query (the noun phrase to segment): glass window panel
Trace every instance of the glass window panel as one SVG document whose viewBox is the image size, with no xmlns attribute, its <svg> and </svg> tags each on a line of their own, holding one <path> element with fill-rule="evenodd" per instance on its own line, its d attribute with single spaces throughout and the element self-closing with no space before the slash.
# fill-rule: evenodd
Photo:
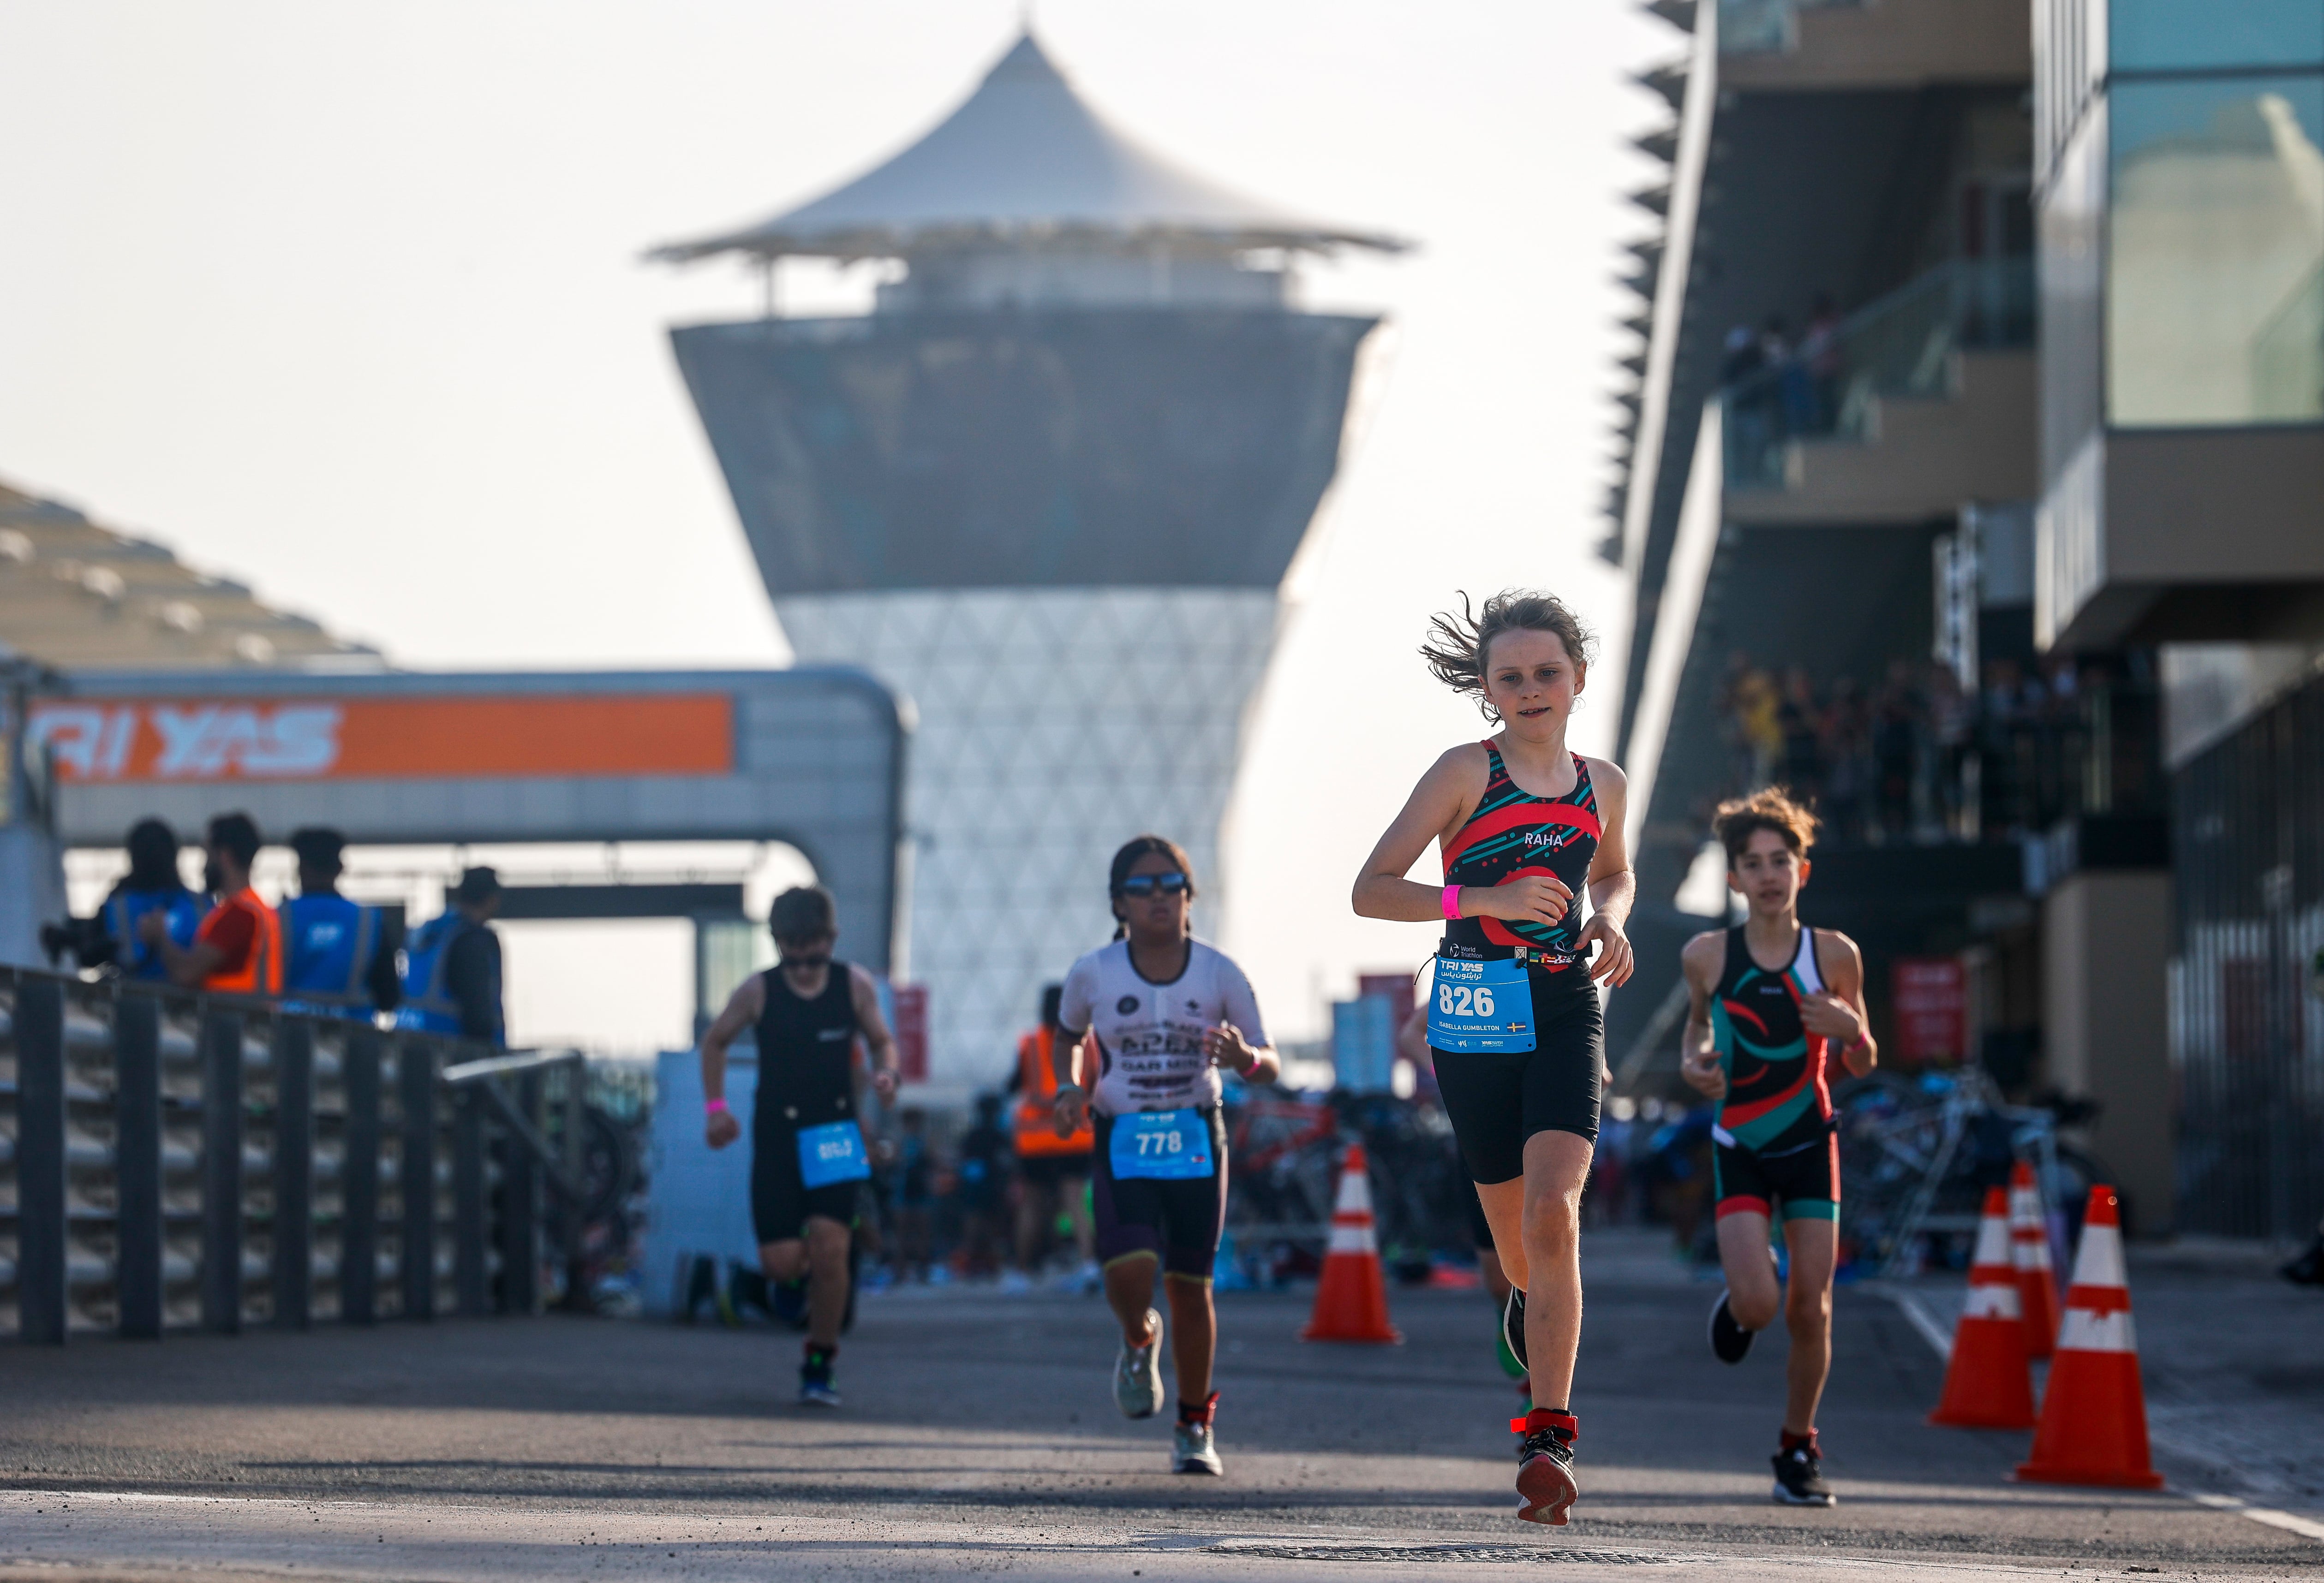
<svg viewBox="0 0 2324 1583">
<path fill-rule="evenodd" d="M 2324 418 L 2324 73 L 2181 82 L 2116 83 L 2110 95 L 2111 146 L 2107 302 L 2109 419 L 2117 426 L 2166 426 L 2315 421 Z"/>
<path fill-rule="evenodd" d="M 2110 14 L 2109 60 L 2113 70 L 2187 69 L 2310 65 L 2324 67 L 2324 5 L 2316 0 L 2113 0 Z"/>
</svg>

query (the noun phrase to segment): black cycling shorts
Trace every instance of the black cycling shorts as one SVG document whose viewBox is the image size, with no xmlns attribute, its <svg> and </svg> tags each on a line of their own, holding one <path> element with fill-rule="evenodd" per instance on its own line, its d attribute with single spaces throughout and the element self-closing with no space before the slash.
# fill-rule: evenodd
<svg viewBox="0 0 2324 1583">
<path fill-rule="evenodd" d="M 1578 964 L 1554 975 L 1535 965 L 1528 970 L 1537 1032 L 1535 1050 L 1523 1054 L 1432 1051 L 1438 1088 L 1472 1181 L 1491 1185 L 1522 1176 L 1524 1146 L 1536 1132 L 1571 1132 L 1594 1143 L 1599 1128 L 1603 1030 L 1600 999 L 1585 977 L 1577 987 L 1570 980 L 1585 971 Z"/>
<path fill-rule="evenodd" d="M 1214 1167 L 1209 1177 L 1186 1179 L 1115 1178 L 1111 1168 L 1110 1150 L 1112 1118 L 1094 1114 L 1095 1146 L 1091 1155 L 1091 1185 L 1096 1253 L 1102 1265 L 1142 1254 L 1158 1257 L 1167 1275 L 1210 1282 L 1224 1227 L 1227 1192 L 1227 1140 L 1221 1113 L 1213 1108 L 1204 1112 L 1211 1135 Z"/>
<path fill-rule="evenodd" d="M 761 1245 L 800 1239 L 810 1216 L 832 1220 L 846 1228 L 857 1219 L 860 1181 L 851 1180 L 808 1190 L 801 1178 L 796 1130 L 775 1127 L 753 1134 L 751 1186 L 752 1214 L 756 1238 Z"/>
<path fill-rule="evenodd" d="M 1047 1189 L 1058 1188 L 1066 1181 L 1083 1179 L 1090 1176 L 1092 1155 L 1083 1153 L 1048 1155 L 1034 1154 L 1018 1155 L 1018 1170 L 1020 1180 L 1028 1185 Z"/>
<path fill-rule="evenodd" d="M 1469 1214 L 1473 1247 L 1480 1251 L 1497 1250 L 1492 1230 L 1480 1200 L 1473 1186 L 1468 1200 Z"/>
<path fill-rule="evenodd" d="M 1717 1218 L 1738 1212 L 1753 1212 L 1772 1219 L 1815 1219 L 1836 1222 L 1839 1217 L 1840 1181 L 1837 1137 L 1828 1134 L 1769 1155 L 1739 1145 L 1714 1143 L 1714 1176 Z"/>
</svg>

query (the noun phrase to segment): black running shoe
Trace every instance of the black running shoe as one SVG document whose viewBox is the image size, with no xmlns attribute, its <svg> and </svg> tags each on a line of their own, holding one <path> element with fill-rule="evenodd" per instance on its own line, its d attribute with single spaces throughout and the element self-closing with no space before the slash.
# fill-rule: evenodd
<svg viewBox="0 0 2324 1583">
<path fill-rule="evenodd" d="M 1836 1505 L 1836 1497 L 1821 1477 L 1819 1453 L 1806 1445 L 1776 1453 L 1772 1459 L 1775 1473 L 1773 1497 L 1776 1503 L 1792 1505 L 1827 1507 Z"/>
<path fill-rule="evenodd" d="M 2324 1235 L 2319 1235 L 2302 1254 L 2280 1267 L 2279 1273 L 2287 1280 L 2296 1284 L 2324 1285 Z"/>
<path fill-rule="evenodd" d="M 1526 1430 L 1527 1419 L 1512 1420 L 1512 1428 L 1525 1434 L 1517 1451 L 1519 1468 L 1516 1483 L 1521 1502 L 1517 1514 L 1521 1520 L 1552 1525 L 1565 1525 L 1579 1492 L 1573 1467 L 1577 1426 L 1571 1415 L 1561 1415 L 1561 1424 Z"/>
<path fill-rule="evenodd" d="M 1735 1320 L 1731 1311 L 1729 1293 L 1723 1291 L 1710 1316 L 1709 1337 L 1711 1350 L 1720 1360 L 1729 1365 L 1739 1363 L 1750 1349 L 1755 1333 L 1744 1329 Z"/>
<path fill-rule="evenodd" d="M 1521 1371 L 1529 1373 L 1525 1330 L 1525 1309 L 1526 1293 L 1521 1289 L 1512 1287 L 1505 1304 L 1502 1318 L 1502 1342 L 1518 1364 Z"/>
</svg>

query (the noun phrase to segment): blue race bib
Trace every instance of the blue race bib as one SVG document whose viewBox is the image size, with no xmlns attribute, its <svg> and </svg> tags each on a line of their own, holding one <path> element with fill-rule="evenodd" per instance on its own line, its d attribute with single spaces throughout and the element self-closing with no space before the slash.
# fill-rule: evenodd
<svg viewBox="0 0 2324 1583">
<path fill-rule="evenodd" d="M 1434 987 L 1429 1010 L 1427 1035 L 1432 1047 L 1450 1052 L 1528 1053 L 1536 1048 L 1536 1034 L 1526 964 L 1516 960 L 1467 961 L 1439 956 L 1434 962 Z"/>
<path fill-rule="evenodd" d="M 803 1185 L 810 1190 L 839 1183 L 868 1179 L 871 1172 L 862 1134 L 854 1120 L 843 1120 L 800 1129 L 796 1136 Z"/>
<path fill-rule="evenodd" d="M 1191 1108 L 1160 1112 L 1130 1112 L 1112 1119 L 1108 1160 L 1114 1178 L 1183 1180 L 1210 1177 L 1214 1168 L 1209 1124 L 1199 1111 Z"/>
</svg>

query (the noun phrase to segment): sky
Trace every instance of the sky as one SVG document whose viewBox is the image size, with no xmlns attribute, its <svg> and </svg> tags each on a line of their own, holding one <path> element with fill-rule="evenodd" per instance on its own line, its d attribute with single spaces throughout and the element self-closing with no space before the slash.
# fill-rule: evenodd
<svg viewBox="0 0 2324 1583">
<path fill-rule="evenodd" d="M 756 276 L 728 262 L 677 270 L 641 262 L 647 246 L 763 216 L 848 179 L 917 137 L 956 104 L 1012 40 L 1024 13 L 1014 0 L 738 0 L 152 4 L 0 0 L 0 479 L 69 502 L 418 668 L 781 664 L 788 653 L 668 349 L 669 325 L 756 312 Z M 1389 322 L 1252 729 L 1231 821 L 1222 943 L 1244 961 L 1278 1031 L 1312 1037 L 1358 971 L 1417 966 L 1431 932 L 1353 918 L 1347 887 L 1414 779 L 1445 746 L 1486 733 L 1473 710 L 1429 679 L 1413 653 L 1431 610 L 1511 584 L 1555 589 L 1604 635 L 1575 745 L 1611 750 L 1628 604 L 1620 576 L 1596 558 L 1628 298 L 1621 246 L 1650 225 L 1622 197 L 1662 174 L 1626 140 L 1669 117 L 1629 74 L 1680 52 L 1680 34 L 1617 0 L 1444 0 L 1426 7 L 1374 0 L 1040 0 L 1034 24 L 1057 63 L 1112 122 L 1180 163 L 1255 196 L 1417 240 L 1416 253 L 1309 268 L 1306 306 L 1383 311 Z M 530 1034 L 622 1048 L 675 1043 L 687 993 L 664 929 L 540 932 L 512 952 Z M 786 312 L 868 307 L 867 272 L 787 265 Z"/>
</svg>

